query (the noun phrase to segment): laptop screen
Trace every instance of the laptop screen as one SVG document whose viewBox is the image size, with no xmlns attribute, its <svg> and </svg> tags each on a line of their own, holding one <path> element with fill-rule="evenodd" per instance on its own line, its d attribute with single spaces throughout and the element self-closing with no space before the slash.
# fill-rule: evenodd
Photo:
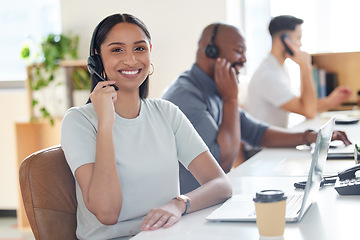
<svg viewBox="0 0 360 240">
<path fill-rule="evenodd" d="M 308 171 L 308 177 L 302 200 L 300 211 L 296 208 L 295 214 L 290 214 L 286 216 L 286 222 L 295 222 L 300 220 L 312 203 L 316 201 L 316 198 L 319 191 L 322 178 L 322 174 L 326 160 L 329 146 L 335 122 L 333 117 L 332 119 L 322 126 L 319 130 L 312 158 L 310 169 Z M 208 220 L 217 221 L 255 221 L 256 219 L 253 198 L 254 194 L 236 194 L 205 218 Z"/>
<path fill-rule="evenodd" d="M 308 193 L 304 195 L 303 204 L 299 217 L 302 218 L 302 215 L 304 215 L 306 210 L 315 200 L 319 191 L 320 185 L 322 179 L 322 175 L 324 167 L 327 157 L 329 146 L 331 139 L 335 122 L 334 118 L 331 119 L 319 129 L 318 134 L 314 151 L 312 156 L 312 160 L 310 168 L 307 183 L 304 191 Z"/>
</svg>

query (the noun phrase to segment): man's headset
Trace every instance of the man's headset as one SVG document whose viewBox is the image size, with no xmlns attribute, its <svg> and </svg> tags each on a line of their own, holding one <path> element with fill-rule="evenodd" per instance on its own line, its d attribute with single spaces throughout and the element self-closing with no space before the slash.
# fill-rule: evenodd
<svg viewBox="0 0 360 240">
<path fill-rule="evenodd" d="M 220 24 L 221 23 L 219 23 L 215 25 L 211 36 L 210 42 L 205 49 L 205 53 L 207 57 L 212 58 L 217 58 L 219 53 L 218 52 L 218 48 L 215 44 L 214 42 L 217 31 Z"/>
<path fill-rule="evenodd" d="M 106 81 L 106 79 L 102 76 L 104 69 L 101 57 L 100 55 L 95 53 L 95 40 L 98 30 L 102 24 L 102 22 L 98 24 L 93 33 L 90 45 L 90 55 L 87 60 L 87 66 L 90 73 L 95 75 L 100 78 L 101 81 Z M 116 91 L 117 91 L 120 89 L 115 85 L 114 84 L 110 86 L 113 86 Z"/>
</svg>

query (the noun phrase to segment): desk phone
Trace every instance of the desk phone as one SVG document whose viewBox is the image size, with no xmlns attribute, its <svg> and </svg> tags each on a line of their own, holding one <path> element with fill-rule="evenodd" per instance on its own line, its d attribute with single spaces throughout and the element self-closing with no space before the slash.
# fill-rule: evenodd
<svg viewBox="0 0 360 240">
<path fill-rule="evenodd" d="M 359 164 L 352 167 L 339 172 L 338 175 L 338 179 L 336 180 L 334 188 L 341 195 L 360 195 L 360 177 L 357 177 L 356 174 L 357 171 L 360 170 L 360 164 Z"/>
</svg>

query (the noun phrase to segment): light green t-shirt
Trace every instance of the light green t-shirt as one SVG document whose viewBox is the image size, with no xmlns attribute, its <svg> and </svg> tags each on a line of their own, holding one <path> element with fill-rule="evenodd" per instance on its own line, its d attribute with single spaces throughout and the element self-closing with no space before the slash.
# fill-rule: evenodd
<svg viewBox="0 0 360 240">
<path fill-rule="evenodd" d="M 139 117 L 132 119 L 125 119 L 116 114 L 113 130 L 115 154 L 123 195 L 123 206 L 117 224 L 109 226 L 101 224 L 96 218 L 86 207 L 82 197 L 81 190 L 76 181 L 76 192 L 78 204 L 77 215 L 77 235 L 79 239 L 107 239 L 130 235 L 134 235 L 140 231 L 140 226 L 143 218 L 151 209 L 165 204 L 179 194 L 179 184 L 178 159 L 186 168 L 196 156 L 208 149 L 192 125 L 181 111 L 173 104 L 167 101 L 159 99 L 147 99 L 141 101 L 141 107 Z M 97 123 L 97 116 L 92 103 L 84 106 L 72 108 L 67 111 L 62 122 L 61 133 L 61 144 L 70 167 L 74 175 L 77 168 L 85 164 L 95 162 Z"/>
</svg>

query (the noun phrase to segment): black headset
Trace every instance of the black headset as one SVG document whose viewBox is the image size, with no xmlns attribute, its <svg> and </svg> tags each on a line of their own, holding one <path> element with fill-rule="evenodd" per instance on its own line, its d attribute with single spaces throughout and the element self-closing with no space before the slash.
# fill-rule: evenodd
<svg viewBox="0 0 360 240">
<path fill-rule="evenodd" d="M 88 69 L 91 74 L 94 74 L 99 77 L 101 81 L 106 81 L 105 77 L 103 75 L 104 69 L 101 57 L 100 55 L 95 53 L 95 40 L 98 30 L 102 24 L 103 22 L 102 20 L 95 29 L 92 36 L 90 44 L 90 55 L 87 60 L 87 65 Z M 116 91 L 120 90 L 119 89 L 116 85 L 112 84 Z"/>
<path fill-rule="evenodd" d="M 90 45 L 90 55 L 87 60 L 87 65 L 88 69 L 91 74 L 95 74 L 103 80 L 105 80 L 103 76 L 100 76 L 103 74 L 103 70 L 104 70 L 102 61 L 100 55 L 96 54 L 95 51 L 95 39 L 99 28 L 101 24 L 101 22 L 95 29 L 93 33 Z"/>
<path fill-rule="evenodd" d="M 206 56 L 210 58 L 217 58 L 219 53 L 218 52 L 218 48 L 215 44 L 214 42 L 217 31 L 220 24 L 221 23 L 217 23 L 214 27 L 213 31 L 211 36 L 210 43 L 206 46 L 205 51 Z"/>
</svg>

